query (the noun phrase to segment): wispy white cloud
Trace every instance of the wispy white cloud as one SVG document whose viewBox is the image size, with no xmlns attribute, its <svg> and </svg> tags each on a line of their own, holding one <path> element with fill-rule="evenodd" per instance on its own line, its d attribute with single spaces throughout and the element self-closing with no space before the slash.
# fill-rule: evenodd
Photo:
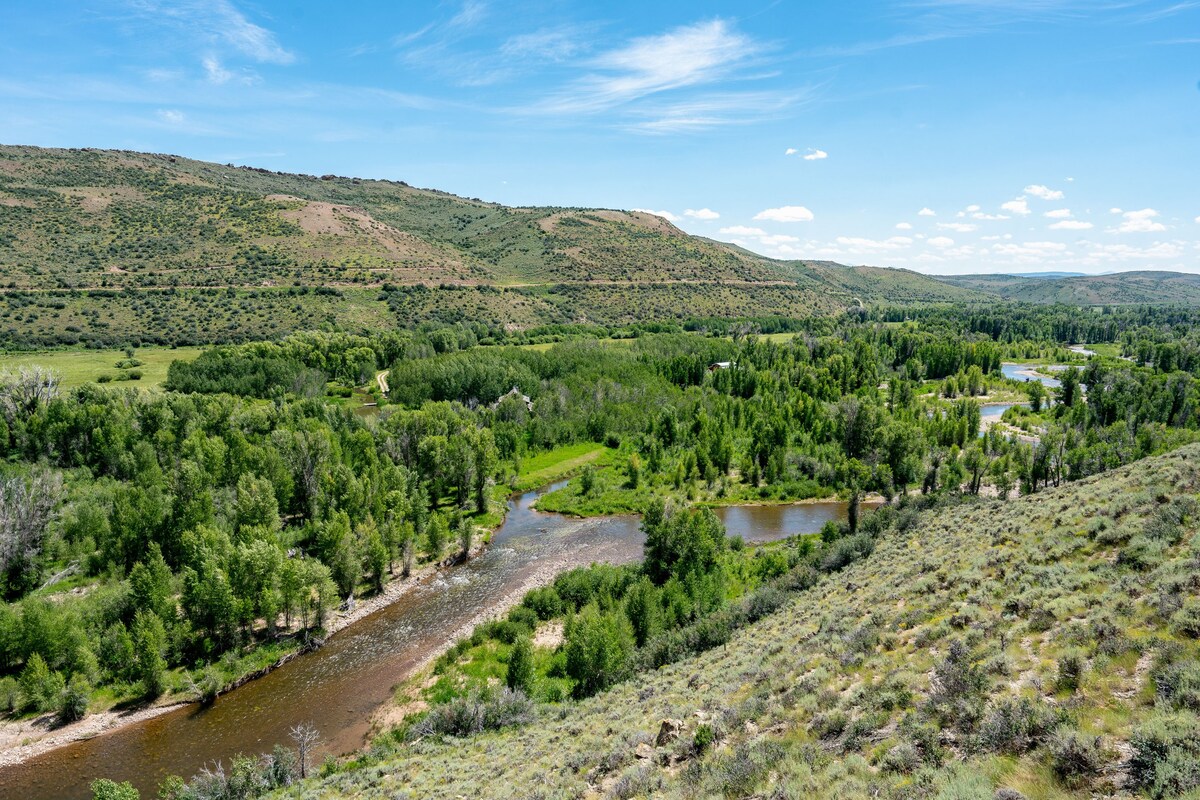
<svg viewBox="0 0 1200 800">
<path fill-rule="evenodd" d="M 215 84 L 224 84 L 234 77 L 233 73 L 225 69 L 216 57 L 210 55 L 202 58 L 202 64 L 209 81 Z"/>
<path fill-rule="evenodd" d="M 954 240 L 948 237 L 941 236 L 939 237 L 935 237 L 928 239 L 927 243 L 931 246 L 938 248 L 946 248 L 954 245 Z"/>
<path fill-rule="evenodd" d="M 1054 223 L 1049 226 L 1049 230 L 1088 230 L 1094 227 L 1092 223 L 1084 221 L 1069 219 L 1065 219 Z"/>
<path fill-rule="evenodd" d="M 806 222 L 814 220 L 814 215 L 808 208 L 801 206 L 784 206 L 782 207 L 765 209 L 757 214 L 753 219 L 758 220 L 782 222 Z"/>
<path fill-rule="evenodd" d="M 1161 232 L 1166 230 L 1166 226 L 1154 219 L 1160 215 L 1156 209 L 1146 208 L 1141 210 L 1122 212 L 1123 221 L 1111 232 L 1127 233 Z"/>
<path fill-rule="evenodd" d="M 229 0 L 177 0 L 173 3 L 162 0 L 130 0 L 130 7 L 147 19 L 181 28 L 207 46 L 221 45 L 260 63 L 292 64 L 296 56 L 282 46 L 273 32 L 251 21 Z"/>
<path fill-rule="evenodd" d="M 790 156 L 800 152 L 795 148 L 790 147 L 785 150 L 785 156 Z"/>
<path fill-rule="evenodd" d="M 707 221 L 715 220 L 721 217 L 719 213 L 706 207 L 699 209 L 685 209 L 684 216 L 700 220 Z"/>
<path fill-rule="evenodd" d="M 912 230 L 913 228 L 912 224 L 907 222 L 900 222 L 894 226 L 896 230 L 901 230 L 905 231 Z"/>
<path fill-rule="evenodd" d="M 533 58 L 547 61 L 558 62 L 577 55 L 586 48 L 576 29 L 569 27 L 543 29 L 529 33 L 521 34 L 510 37 L 500 46 L 500 54 L 508 59 Z"/>
<path fill-rule="evenodd" d="M 662 34 L 635 38 L 623 45 L 593 57 L 586 64 L 590 71 L 547 98 L 525 110 L 540 113 L 566 115 L 595 114 L 630 105 L 649 97 L 672 91 L 711 85 L 727 78 L 764 49 L 762 45 L 736 30 L 726 20 L 717 19 L 679 27 Z M 643 110 L 643 116 L 656 116 L 660 127 L 696 127 L 715 122 L 713 111 L 720 107 L 731 108 L 739 101 L 730 95 L 712 100 L 699 99 L 661 114 Z M 781 99 L 760 94 L 757 101 Z"/>
<path fill-rule="evenodd" d="M 1045 212 L 1043 216 L 1053 219 L 1069 219 L 1073 216 L 1071 211 L 1068 209 L 1057 209 Z"/>
<path fill-rule="evenodd" d="M 803 157 L 804 160 L 809 161 L 823 160 L 828 158 L 828 153 L 819 149 L 810 149 Z"/>
<path fill-rule="evenodd" d="M 1024 193 L 1043 200 L 1058 200 L 1063 199 L 1064 195 L 1063 191 L 1051 189 L 1044 185 L 1035 185 L 1025 186 Z"/>
<path fill-rule="evenodd" d="M 928 207 L 923 207 L 918 213 L 919 216 L 930 217 L 936 216 L 936 212 Z"/>
<path fill-rule="evenodd" d="M 971 232 L 977 230 L 978 226 L 970 223 L 939 223 L 937 227 L 943 230 L 948 230 L 963 233 Z"/>
<path fill-rule="evenodd" d="M 161 109 L 156 112 L 156 116 L 164 122 L 174 126 L 181 125 L 185 120 L 185 116 L 183 112 L 173 109 Z"/>
<path fill-rule="evenodd" d="M 767 117 L 799 105 L 806 98 L 807 92 L 765 92 L 742 92 L 712 93 L 686 100 L 668 103 L 647 102 L 634 105 L 625 113 L 636 120 L 622 126 L 631 131 L 650 134 L 677 133 L 731 125 L 746 125 L 756 123 Z"/>
<path fill-rule="evenodd" d="M 755 227 L 743 226 L 739 225 L 720 228 L 719 233 L 732 236 L 763 236 L 767 235 L 765 230 Z"/>
</svg>

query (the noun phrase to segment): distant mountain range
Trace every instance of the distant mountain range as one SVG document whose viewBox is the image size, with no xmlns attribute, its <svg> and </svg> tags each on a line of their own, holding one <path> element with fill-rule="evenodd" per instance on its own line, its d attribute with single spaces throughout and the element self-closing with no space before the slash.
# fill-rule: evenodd
<svg viewBox="0 0 1200 800">
<path fill-rule="evenodd" d="M 938 276 L 945 283 L 1009 300 L 1036 303 L 1060 303 L 1072 305 L 1163 304 L 1200 305 L 1200 274 L 1159 271 L 1134 271 L 1101 275 L 1056 274 L 1050 273 L 1011 275 L 978 275 Z"/>
</svg>

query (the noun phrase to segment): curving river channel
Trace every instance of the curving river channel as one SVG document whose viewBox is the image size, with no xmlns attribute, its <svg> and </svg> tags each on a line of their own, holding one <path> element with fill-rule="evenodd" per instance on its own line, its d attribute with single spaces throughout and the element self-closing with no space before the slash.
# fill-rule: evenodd
<svg viewBox="0 0 1200 800">
<path fill-rule="evenodd" d="M 532 492 L 510 499 L 508 516 L 483 555 L 420 582 L 392 604 L 331 637 L 325 646 L 223 696 L 207 707 L 194 705 L 54 750 L 0 771 L 0 797 L 27 800 L 60 800 L 90 797 L 89 782 L 99 777 L 131 781 L 147 797 L 153 797 L 159 782 L 168 774 L 193 775 L 205 765 L 239 753 L 258 754 L 287 741 L 288 728 L 308 721 L 320 731 L 325 751 L 342 754 L 363 746 L 372 713 L 391 698 L 395 685 L 448 645 L 454 634 L 505 599 L 521 593 L 534 581 L 547 581 L 559 571 L 599 561 L 625 563 L 641 558 L 643 539 L 637 516 L 576 519 L 536 511 L 531 505 L 541 493 Z M 763 542 L 816 531 L 829 519 L 845 519 L 846 503 L 821 502 L 781 506 L 742 506 L 717 509 L 731 535 L 740 535 L 748 542 Z"/>
</svg>

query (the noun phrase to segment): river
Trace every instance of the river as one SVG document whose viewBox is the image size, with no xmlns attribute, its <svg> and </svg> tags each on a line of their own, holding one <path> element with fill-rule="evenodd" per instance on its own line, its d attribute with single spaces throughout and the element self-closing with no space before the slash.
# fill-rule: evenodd
<svg viewBox="0 0 1200 800">
<path fill-rule="evenodd" d="M 206 765 L 239 753 L 258 754 L 286 741 L 290 727 L 308 722 L 320 731 L 325 752 L 346 754 L 364 745 L 372 713 L 391 698 L 395 686 L 448 645 L 455 633 L 503 600 L 520 592 L 532 581 L 546 579 L 553 572 L 599 561 L 625 563 L 641 558 L 643 539 L 638 516 L 579 519 L 537 512 L 532 505 L 540 493 L 532 492 L 510 499 L 508 516 L 483 555 L 425 580 L 385 608 L 332 636 L 323 647 L 223 696 L 207 707 L 193 705 L 42 754 L 22 764 L 0 770 L 0 798 L 27 800 L 65 800 L 90 797 L 89 783 L 98 777 L 132 781 L 146 799 L 154 796 L 158 784 L 167 774 L 193 775 Z M 745 506 L 716 509 L 731 532 L 750 542 L 763 542 L 816 531 L 829 519 L 845 519 L 846 503 L 821 502 L 781 506 Z"/>
<path fill-rule="evenodd" d="M 1057 388 L 1061 386 L 1061 382 L 1057 379 L 1039 374 L 1036 370 L 1041 368 L 1035 365 L 1025 364 L 1002 363 L 1001 368 L 1002 374 L 1006 378 L 1022 381 L 1037 380 L 1049 388 Z"/>
</svg>

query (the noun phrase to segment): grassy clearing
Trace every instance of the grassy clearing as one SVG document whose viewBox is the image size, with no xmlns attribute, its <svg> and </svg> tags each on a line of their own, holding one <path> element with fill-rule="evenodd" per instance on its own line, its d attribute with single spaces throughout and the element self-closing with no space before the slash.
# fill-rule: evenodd
<svg viewBox="0 0 1200 800">
<path fill-rule="evenodd" d="M 602 444 L 586 442 L 559 447 L 539 454 L 522 461 L 514 489 L 525 491 L 542 486 L 571 475 L 589 464 L 601 463 L 603 457 L 615 451 Z"/>
<path fill-rule="evenodd" d="M 142 364 L 126 369 L 117 368 L 117 364 L 128 358 L 122 349 L 84 350 L 63 350 L 6 354 L 0 355 L 0 370 L 16 370 L 22 367 L 39 366 L 53 370 L 60 375 L 63 387 L 72 388 L 96 381 L 106 375 L 114 382 L 122 381 L 125 373 L 139 371 L 142 378 L 128 381 L 130 385 L 156 390 L 165 380 L 169 366 L 175 360 L 192 361 L 205 349 L 198 347 L 167 348 L 163 347 L 144 347 L 134 350 L 134 358 Z"/>
</svg>

